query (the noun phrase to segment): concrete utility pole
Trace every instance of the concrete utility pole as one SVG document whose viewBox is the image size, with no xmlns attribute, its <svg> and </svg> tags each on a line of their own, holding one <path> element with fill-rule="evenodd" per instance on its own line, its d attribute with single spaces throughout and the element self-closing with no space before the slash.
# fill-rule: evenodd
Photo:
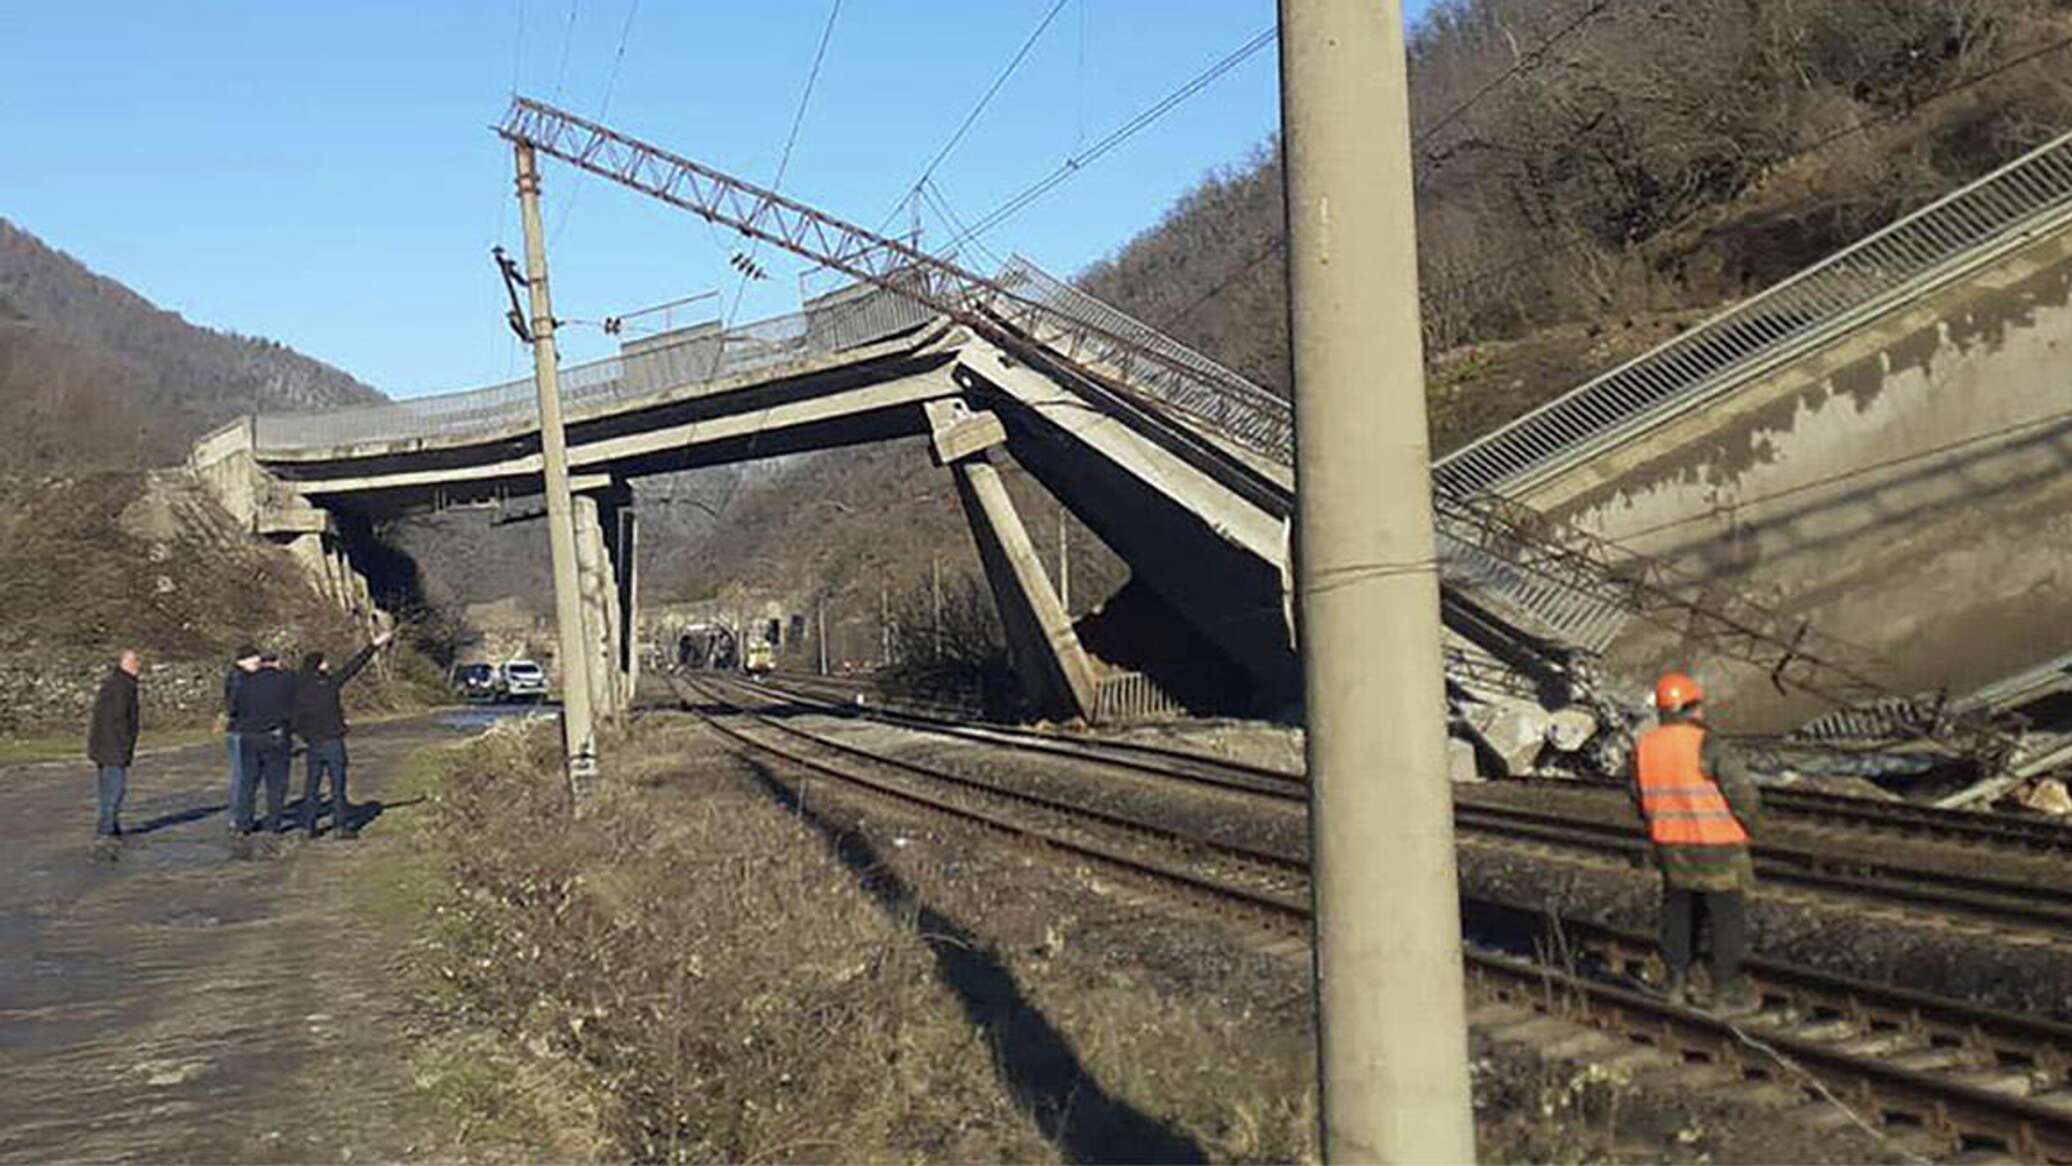
<svg viewBox="0 0 2072 1166">
<path fill-rule="evenodd" d="M 815 637 L 818 654 L 818 675 L 825 676 L 829 674 L 829 656 L 826 627 L 824 598 L 816 599 L 816 630 Z"/>
<path fill-rule="evenodd" d="M 1322 1152 L 1326 1162 L 1471 1162 L 1475 1142 L 1466 1068 L 1464 986 L 1443 706 L 1440 626 L 1423 378 L 1401 0 L 1280 0 L 1282 104 L 1299 506 L 1296 573 L 1308 730 Z"/>
<path fill-rule="evenodd" d="M 523 142 L 515 143 L 517 182 L 525 244 L 546 498 L 548 528 L 555 589 L 567 772 L 573 799 L 579 809 L 594 797 L 598 771 L 587 649 L 578 576 L 578 560 L 563 422 L 558 391 L 558 366 L 539 202 L 540 182 L 533 146 Z"/>
</svg>

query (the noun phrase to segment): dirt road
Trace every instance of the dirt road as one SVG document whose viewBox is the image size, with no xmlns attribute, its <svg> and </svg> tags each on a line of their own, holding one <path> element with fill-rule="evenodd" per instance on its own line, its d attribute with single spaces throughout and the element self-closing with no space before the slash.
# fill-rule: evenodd
<svg viewBox="0 0 2072 1166">
<path fill-rule="evenodd" d="M 281 1161 L 387 1160 L 406 1156 L 408 1132 L 394 1117 L 408 1086 L 399 1011 L 388 972 L 395 945 L 356 918 L 351 888 L 400 844 L 395 830 L 413 808 L 385 789 L 412 750 L 480 729 L 481 715 L 431 716 L 355 729 L 351 791 L 363 823 L 360 841 L 289 839 L 275 857 L 233 858 L 226 843 L 224 750 L 220 742 L 139 758 L 123 814 L 127 836 L 119 861 L 97 861 L 92 853 L 93 779 L 84 762 L 0 766 L 0 1053 L 0 1161 L 98 1160 Z"/>
</svg>

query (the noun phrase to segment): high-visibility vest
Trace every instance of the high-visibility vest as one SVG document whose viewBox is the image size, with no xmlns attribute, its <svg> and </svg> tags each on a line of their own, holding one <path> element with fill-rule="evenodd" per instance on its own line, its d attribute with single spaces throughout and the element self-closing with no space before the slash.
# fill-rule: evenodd
<svg viewBox="0 0 2072 1166">
<path fill-rule="evenodd" d="M 1726 846 L 1746 844 L 1750 836 L 1732 812 L 1714 777 L 1704 772 L 1700 756 L 1706 730 L 1693 723 L 1663 725 L 1643 735 L 1638 746 L 1637 773 L 1643 815 L 1648 821 L 1652 842 L 1665 846 Z"/>
</svg>

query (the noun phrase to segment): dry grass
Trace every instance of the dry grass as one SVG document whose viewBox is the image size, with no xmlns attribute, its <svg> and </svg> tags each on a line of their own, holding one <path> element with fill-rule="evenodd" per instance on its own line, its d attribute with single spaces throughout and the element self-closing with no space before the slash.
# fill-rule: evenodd
<svg viewBox="0 0 2072 1166">
<path fill-rule="evenodd" d="M 569 818 L 549 730 L 495 731 L 448 761 L 423 841 L 443 858 L 449 889 L 433 905 L 421 971 L 446 1035 L 428 1046 L 419 1081 L 448 1110 L 446 1140 L 463 1156 L 760 1162 L 771 1161 L 1054 1160 L 1055 1156 L 994 1080 L 991 1049 L 932 975 L 933 956 L 917 935 L 871 905 L 848 872 L 790 817 L 733 780 L 711 738 L 683 725 L 643 733 L 640 757 L 617 765 L 599 807 L 579 822 Z"/>
</svg>

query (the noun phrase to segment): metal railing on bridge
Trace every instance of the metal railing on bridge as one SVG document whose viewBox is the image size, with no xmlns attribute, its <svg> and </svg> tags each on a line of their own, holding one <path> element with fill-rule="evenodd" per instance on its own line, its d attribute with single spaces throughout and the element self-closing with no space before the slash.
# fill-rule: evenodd
<svg viewBox="0 0 2072 1166">
<path fill-rule="evenodd" d="M 1535 478 L 1599 452 L 1643 426 L 1660 422 L 1717 395 L 1963 269 L 1976 257 L 2072 217 L 2072 133 L 2057 139 L 1651 350 L 1437 461 L 1435 484 L 1461 497 L 1519 487 Z"/>
<path fill-rule="evenodd" d="M 1075 362 L 1107 369 L 1135 390 L 1208 424 L 1212 429 L 1291 466 L 1294 460 L 1292 407 L 1286 401 L 1152 327 L 1046 273 L 1027 258 L 1011 256 L 995 281 L 1019 299 L 981 305 L 998 311 L 1005 320 Z M 1032 306 L 1092 328 L 1061 333 Z M 1145 360 L 1146 352 L 1159 359 Z"/>
<path fill-rule="evenodd" d="M 808 357 L 827 356 L 893 335 L 927 321 L 934 313 L 911 299 L 874 287 L 861 294 L 823 297 L 803 311 L 722 330 L 714 325 L 629 343 L 620 354 L 560 369 L 561 392 L 567 417 L 576 421 L 642 401 Z M 466 439 L 523 431 L 537 424 L 538 408 L 534 379 L 529 376 L 489 387 L 317 413 L 259 415 L 254 422 L 254 443 L 259 452 L 289 453 L 424 439 Z"/>
</svg>

